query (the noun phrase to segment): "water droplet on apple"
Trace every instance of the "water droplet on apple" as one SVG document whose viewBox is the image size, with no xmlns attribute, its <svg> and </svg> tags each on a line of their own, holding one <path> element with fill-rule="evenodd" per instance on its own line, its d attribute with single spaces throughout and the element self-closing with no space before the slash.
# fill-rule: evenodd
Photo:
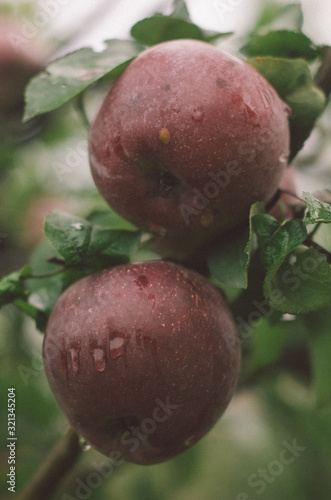
<svg viewBox="0 0 331 500">
<path fill-rule="evenodd" d="M 75 347 L 71 347 L 73 348 L 68 349 L 71 367 L 73 373 L 76 374 L 77 374 L 79 367 L 79 350 Z"/>
<path fill-rule="evenodd" d="M 173 105 L 171 108 L 172 111 L 178 114 L 181 110 L 181 106 L 179 105 Z"/>
<path fill-rule="evenodd" d="M 196 435 L 192 435 L 192 436 L 187 439 L 186 439 L 185 443 L 184 443 L 186 447 L 190 447 L 195 443 L 196 439 Z"/>
<path fill-rule="evenodd" d="M 73 223 L 72 225 L 71 223 L 71 227 L 77 230 L 82 230 L 84 227 L 82 223 Z"/>
<path fill-rule="evenodd" d="M 270 107 L 270 101 L 268 93 L 264 90 L 259 89 L 259 93 L 261 97 L 263 104 L 266 110 L 268 110 Z"/>
<path fill-rule="evenodd" d="M 113 144 L 117 144 L 120 140 L 121 135 L 119 131 L 117 131 L 112 135 L 111 140 L 111 141 Z"/>
<path fill-rule="evenodd" d="M 192 119 L 196 122 L 200 123 L 203 121 L 204 117 L 204 113 L 202 109 L 198 107 L 197 107 L 193 109 L 192 114 Z"/>
<path fill-rule="evenodd" d="M 287 114 L 288 116 L 292 114 L 292 111 L 290 107 L 286 104 L 284 104 L 284 109 L 283 107 L 285 114 Z"/>
<path fill-rule="evenodd" d="M 116 337 L 109 342 L 110 354 L 111 359 L 116 359 L 122 355 L 124 354 L 125 348 L 125 340 L 120 337 Z"/>
<path fill-rule="evenodd" d="M 84 437 L 80 437 L 79 442 L 80 447 L 82 450 L 83 451 L 87 451 L 91 449 L 91 445 Z"/>
<path fill-rule="evenodd" d="M 93 349 L 92 356 L 94 360 L 95 367 L 98 372 L 103 372 L 105 368 L 106 364 L 106 355 L 104 350 L 100 348 Z"/>
<path fill-rule="evenodd" d="M 282 164 L 287 164 L 288 162 L 288 153 L 283 152 L 280 156 L 279 158 L 279 162 Z"/>
</svg>

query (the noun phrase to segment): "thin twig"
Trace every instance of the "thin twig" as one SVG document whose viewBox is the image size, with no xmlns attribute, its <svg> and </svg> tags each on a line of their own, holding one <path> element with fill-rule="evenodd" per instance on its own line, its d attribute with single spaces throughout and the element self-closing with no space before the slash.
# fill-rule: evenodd
<svg viewBox="0 0 331 500">
<path fill-rule="evenodd" d="M 65 271 L 67 268 L 64 266 L 62 266 L 54 270 L 50 271 L 46 273 L 36 274 L 29 275 L 25 278 L 23 279 L 39 279 L 48 278 L 61 273 Z"/>
<path fill-rule="evenodd" d="M 19 495 L 17 500 L 49 500 L 57 490 L 61 481 L 73 467 L 82 451 L 79 442 L 79 437 L 71 428 L 67 433 L 55 446 L 44 463 L 41 466 Z"/>
</svg>

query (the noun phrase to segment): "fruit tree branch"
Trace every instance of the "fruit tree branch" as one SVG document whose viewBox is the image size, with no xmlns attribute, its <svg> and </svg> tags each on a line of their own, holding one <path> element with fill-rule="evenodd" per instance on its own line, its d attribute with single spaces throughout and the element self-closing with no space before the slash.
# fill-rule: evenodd
<svg viewBox="0 0 331 500">
<path fill-rule="evenodd" d="M 18 497 L 18 500 L 34 500 L 39 499 L 46 500 L 50 499 L 57 489 L 61 481 L 74 465 L 80 455 L 81 449 L 79 442 L 79 437 L 71 428 L 67 433 L 55 446 L 45 461 L 25 488 Z"/>
</svg>

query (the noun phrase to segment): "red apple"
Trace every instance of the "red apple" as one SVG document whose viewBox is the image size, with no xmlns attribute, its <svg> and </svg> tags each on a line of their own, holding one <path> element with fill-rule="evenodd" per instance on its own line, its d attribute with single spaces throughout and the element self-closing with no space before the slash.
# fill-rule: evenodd
<svg viewBox="0 0 331 500">
<path fill-rule="evenodd" d="M 42 69 L 45 62 L 45 53 L 34 43 L 30 40 L 25 38 L 21 33 L 20 26 L 8 18 L 2 17 L 0 20 L 0 114 L 21 113 L 22 115 L 24 103 L 24 91 L 26 86 L 30 79 Z"/>
<path fill-rule="evenodd" d="M 59 299 L 49 319 L 44 342 L 44 361 L 49 383 L 59 403 L 73 428 L 101 452 L 113 458 L 121 456 L 125 460 L 141 464 L 157 463 L 172 457 L 189 448 L 208 432 L 224 411 L 233 395 L 239 374 L 240 350 L 235 324 L 231 313 L 221 294 L 204 278 L 195 272 L 175 264 L 162 261 L 151 261 L 118 266 L 87 277 L 73 284 Z"/>
<path fill-rule="evenodd" d="M 245 62 L 207 43 L 193 40 L 179 40 L 162 43 L 144 51 L 127 67 L 109 91 L 91 127 L 89 141 L 91 171 L 97 188 L 113 209 L 139 227 L 164 239 L 168 246 L 185 247 L 190 252 L 214 235 L 232 228 L 247 219 L 251 204 L 257 201 L 267 202 L 275 193 L 287 163 L 289 148 L 288 108 L 267 81 L 253 68 Z"/>
</svg>

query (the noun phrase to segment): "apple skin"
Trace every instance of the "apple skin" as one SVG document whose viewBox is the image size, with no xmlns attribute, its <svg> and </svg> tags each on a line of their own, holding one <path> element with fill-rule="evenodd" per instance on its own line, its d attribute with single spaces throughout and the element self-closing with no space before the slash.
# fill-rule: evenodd
<svg viewBox="0 0 331 500">
<path fill-rule="evenodd" d="M 20 26 L 9 18 L 1 17 L 0 20 L 0 115 L 15 113 L 22 114 L 24 105 L 24 94 L 25 88 L 31 78 L 41 71 L 46 60 L 46 53 L 39 47 L 30 40 L 24 38 L 20 30 Z"/>
<path fill-rule="evenodd" d="M 224 411 L 233 395 L 239 375 L 240 361 L 240 347 L 233 317 L 222 295 L 201 275 L 176 264 L 163 261 L 148 261 L 115 267 L 84 278 L 71 286 L 59 299 L 50 317 L 46 332 L 43 351 L 46 373 L 53 392 L 73 428 L 98 450 L 109 457 L 119 455 L 128 461 L 140 464 L 153 464 L 169 459 L 190 447 L 209 431 Z"/>
<path fill-rule="evenodd" d="M 267 202 L 275 193 L 287 164 L 289 152 L 289 136 L 288 115 L 290 111 L 271 86 L 257 71 L 245 62 L 207 43 L 193 40 L 177 40 L 159 44 L 144 51 L 130 63 L 110 89 L 91 126 L 89 140 L 89 150 L 91 170 L 97 188 L 112 208 L 135 225 L 165 240 L 170 248 L 175 245 L 192 251 L 214 235 L 232 228 L 247 219 L 251 204 L 257 201 Z"/>
</svg>

